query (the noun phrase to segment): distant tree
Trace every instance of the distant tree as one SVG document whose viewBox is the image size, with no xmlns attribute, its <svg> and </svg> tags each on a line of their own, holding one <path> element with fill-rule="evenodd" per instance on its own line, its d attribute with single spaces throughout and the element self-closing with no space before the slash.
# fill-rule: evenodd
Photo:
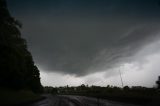
<svg viewBox="0 0 160 106">
<path fill-rule="evenodd" d="M 159 90 L 160 88 L 160 76 L 159 76 L 157 81 L 156 82 L 156 83 L 158 87 Z"/>
<path fill-rule="evenodd" d="M 123 90 L 128 91 L 130 90 L 129 86 L 125 86 L 124 85 Z"/>
<path fill-rule="evenodd" d="M 4 0 L 0 0 L 0 87 L 7 87 L 17 89 L 21 89 L 25 88 L 30 89 L 36 92 L 36 91 L 40 91 L 42 88 L 40 81 L 40 76 L 38 68 L 35 66 L 33 61 L 32 56 L 28 50 L 27 49 L 26 40 L 22 38 L 21 39 L 21 34 L 19 28 L 23 27 L 22 26 L 22 24 L 11 16 L 7 8 L 6 1 Z"/>
<path fill-rule="evenodd" d="M 81 87 L 84 88 L 86 87 L 85 84 L 82 84 Z"/>
</svg>

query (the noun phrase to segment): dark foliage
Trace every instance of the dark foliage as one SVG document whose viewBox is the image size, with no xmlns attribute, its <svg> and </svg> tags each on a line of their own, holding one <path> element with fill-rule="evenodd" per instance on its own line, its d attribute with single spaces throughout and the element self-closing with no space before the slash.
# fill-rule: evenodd
<svg viewBox="0 0 160 106">
<path fill-rule="evenodd" d="M 7 8 L 6 1 L 4 0 L 0 0 L 0 87 L 6 87 L 14 89 L 30 89 L 34 91 L 35 92 L 37 92 L 41 91 L 42 87 L 40 81 L 40 76 L 38 68 L 35 66 L 31 55 L 29 51 L 28 52 L 27 47 L 25 39 L 22 38 L 21 35 L 19 28 L 23 27 L 22 26 L 20 22 L 16 20 L 12 17 L 11 16 Z"/>
<path fill-rule="evenodd" d="M 160 88 L 160 75 L 158 78 L 158 82 L 157 80 L 156 83 L 159 90 Z"/>
</svg>

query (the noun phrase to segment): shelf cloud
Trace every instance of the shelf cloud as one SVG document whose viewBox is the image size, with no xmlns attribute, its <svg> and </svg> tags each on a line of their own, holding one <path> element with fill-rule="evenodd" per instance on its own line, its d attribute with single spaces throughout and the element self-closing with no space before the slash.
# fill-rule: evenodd
<svg viewBox="0 0 160 106">
<path fill-rule="evenodd" d="M 46 70 L 51 72 L 55 72 L 74 75 L 79 76 L 83 76 L 117 67 L 126 62 L 130 62 L 137 61 L 140 57 L 136 54 L 148 45 L 160 39 L 160 11 L 159 0 L 92 0 L 59 0 L 61 1 L 55 0 L 56 1 L 46 0 L 44 1 L 28 0 L 24 2 L 16 0 L 12 1 L 8 0 L 9 8 L 16 8 L 11 11 L 17 18 L 21 20 L 23 24 L 22 35 L 24 37 L 27 39 L 29 48 L 32 53 L 36 63 L 41 69 Z M 145 53 L 144 52 L 144 56 L 149 54 Z M 18 3 L 20 5 L 12 5 Z"/>
</svg>

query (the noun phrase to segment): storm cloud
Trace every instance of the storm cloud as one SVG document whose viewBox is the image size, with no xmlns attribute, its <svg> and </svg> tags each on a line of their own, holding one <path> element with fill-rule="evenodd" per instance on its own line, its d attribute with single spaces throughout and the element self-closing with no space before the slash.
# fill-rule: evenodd
<svg viewBox="0 0 160 106">
<path fill-rule="evenodd" d="M 27 39 L 29 48 L 33 55 L 34 59 L 36 63 L 41 69 L 53 72 L 64 73 L 70 74 L 78 76 L 84 76 L 92 73 L 99 72 L 109 69 L 113 68 L 118 67 L 122 64 L 128 62 L 136 61 L 136 54 L 145 47 L 153 42 L 158 41 L 160 36 L 160 11 L 159 0 L 72 0 L 64 1 L 66 0 L 54 1 L 49 0 L 41 1 L 31 0 L 23 1 L 13 0 L 15 1 L 8 0 L 9 8 L 15 8 L 11 9 L 13 14 L 14 15 L 23 22 L 22 36 Z M 13 5 L 18 3 L 20 5 Z"/>
</svg>

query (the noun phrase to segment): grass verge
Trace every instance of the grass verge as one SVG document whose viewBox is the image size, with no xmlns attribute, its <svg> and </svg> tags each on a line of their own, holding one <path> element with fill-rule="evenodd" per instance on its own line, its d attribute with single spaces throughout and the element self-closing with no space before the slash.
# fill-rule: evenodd
<svg viewBox="0 0 160 106">
<path fill-rule="evenodd" d="M 0 105 L 7 106 L 11 106 L 23 104 L 25 105 L 26 104 L 31 103 L 38 100 L 42 99 L 44 97 L 40 97 L 42 96 L 36 94 L 29 90 L 15 90 L 3 88 L 0 88 Z"/>
</svg>

